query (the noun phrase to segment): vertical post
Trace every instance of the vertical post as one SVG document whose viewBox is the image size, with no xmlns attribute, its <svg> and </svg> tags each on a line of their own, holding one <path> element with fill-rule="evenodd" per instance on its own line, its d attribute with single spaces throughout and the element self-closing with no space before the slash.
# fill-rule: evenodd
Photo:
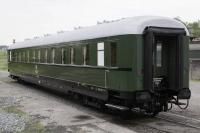
<svg viewBox="0 0 200 133">
<path fill-rule="evenodd" d="M 183 35 L 178 35 L 177 48 L 177 54 L 176 61 L 177 59 L 176 63 L 177 62 L 176 69 L 177 75 L 176 73 L 177 79 L 176 77 L 177 81 L 177 86 L 176 86 L 178 90 L 183 88 Z"/>
<path fill-rule="evenodd" d="M 151 32 L 148 28 L 147 31 L 146 31 L 144 39 L 145 39 L 144 42 L 144 88 L 145 90 L 149 90 L 152 91 L 153 87 L 152 88 L 153 72 L 153 61 L 152 63 L 153 59 L 152 61 L 153 47 L 153 36 L 154 38 L 153 32 Z"/>
</svg>

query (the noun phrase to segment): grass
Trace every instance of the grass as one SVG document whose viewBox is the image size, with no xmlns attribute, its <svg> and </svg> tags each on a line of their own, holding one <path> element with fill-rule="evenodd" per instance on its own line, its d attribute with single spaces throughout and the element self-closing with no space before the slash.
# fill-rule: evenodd
<svg viewBox="0 0 200 133">
<path fill-rule="evenodd" d="M 30 116 L 25 112 L 14 106 L 10 106 L 10 107 L 3 108 L 3 111 L 7 113 L 11 113 L 19 115 L 18 116 L 26 118 L 27 120 L 25 127 L 26 128 L 22 131 L 18 132 L 15 133 L 45 133 L 45 127 L 41 124 L 39 120 L 31 118 L 31 116 Z"/>
<path fill-rule="evenodd" d="M 6 51 L 4 52 L 5 51 L 0 51 L 0 71 L 7 71 L 7 52 Z"/>
<path fill-rule="evenodd" d="M 23 116 L 28 115 L 26 113 L 14 106 L 10 106 L 10 107 L 3 108 L 3 111 L 7 113 L 11 113 L 16 114 L 22 117 Z"/>
<path fill-rule="evenodd" d="M 26 127 L 25 127 L 24 131 L 18 132 L 16 133 L 45 133 L 45 129 L 43 125 L 38 121 L 28 121 L 30 122 L 26 123 Z"/>
<path fill-rule="evenodd" d="M 189 80 L 192 82 L 200 82 L 200 80 Z"/>
</svg>

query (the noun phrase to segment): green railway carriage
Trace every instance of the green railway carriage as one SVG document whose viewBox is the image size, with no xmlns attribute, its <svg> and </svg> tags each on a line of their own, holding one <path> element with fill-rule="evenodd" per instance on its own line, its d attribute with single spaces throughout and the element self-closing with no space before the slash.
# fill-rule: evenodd
<svg viewBox="0 0 200 133">
<path fill-rule="evenodd" d="M 189 83 L 188 51 L 189 34 L 187 28 L 181 23 L 175 20 L 163 17 L 144 16 L 142 17 L 136 17 L 119 20 L 110 23 L 100 24 L 96 26 L 88 27 L 45 37 L 12 44 L 8 50 L 9 58 L 8 66 L 11 78 L 22 80 L 43 86 L 48 88 L 67 93 L 76 94 L 82 97 L 86 103 L 100 103 L 108 107 L 123 110 L 135 108 L 145 109 L 148 113 L 155 113 L 168 110 L 168 102 L 180 105 L 179 99 L 190 99 Z"/>
</svg>

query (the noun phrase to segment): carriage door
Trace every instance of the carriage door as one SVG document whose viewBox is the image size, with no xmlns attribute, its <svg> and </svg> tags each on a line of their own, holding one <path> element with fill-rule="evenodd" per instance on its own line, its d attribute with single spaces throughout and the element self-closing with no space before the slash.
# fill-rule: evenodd
<svg viewBox="0 0 200 133">
<path fill-rule="evenodd" d="M 162 84 L 163 86 L 161 87 L 168 87 L 168 76 L 169 78 L 168 72 L 169 66 L 169 62 L 168 57 L 169 59 L 169 53 L 168 48 L 169 44 L 168 39 L 170 39 L 169 37 L 163 36 L 154 36 L 153 47 L 152 59 L 153 63 L 153 74 L 154 88 L 158 88 L 157 84 L 158 85 L 162 82 L 163 82 Z"/>
<path fill-rule="evenodd" d="M 183 57 L 182 53 L 183 49 L 182 42 L 182 37 L 185 33 L 184 29 L 177 29 L 157 28 L 151 27 L 147 29 L 146 30 L 144 36 L 144 89 L 149 90 L 163 90 L 168 89 L 178 91 L 181 87 L 182 89 L 183 67 Z"/>
</svg>

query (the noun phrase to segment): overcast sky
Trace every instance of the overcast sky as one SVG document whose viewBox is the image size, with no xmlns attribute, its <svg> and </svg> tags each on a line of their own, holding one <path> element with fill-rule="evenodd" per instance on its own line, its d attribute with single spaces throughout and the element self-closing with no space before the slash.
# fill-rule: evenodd
<svg viewBox="0 0 200 133">
<path fill-rule="evenodd" d="M 75 27 L 80 26 L 84 26 L 95 25 L 99 21 L 116 19 L 135 16 L 146 15 L 152 15 L 165 16 L 173 18 L 178 16 L 185 21 L 197 21 L 200 17 L 200 0 L 0 0 L 0 44 L 7 44 L 11 43 L 14 37 L 17 41 L 22 41 L 26 38 L 32 38 L 35 36 L 42 36 L 48 33 L 52 34 L 58 31 L 63 30 L 71 30 Z"/>
</svg>

